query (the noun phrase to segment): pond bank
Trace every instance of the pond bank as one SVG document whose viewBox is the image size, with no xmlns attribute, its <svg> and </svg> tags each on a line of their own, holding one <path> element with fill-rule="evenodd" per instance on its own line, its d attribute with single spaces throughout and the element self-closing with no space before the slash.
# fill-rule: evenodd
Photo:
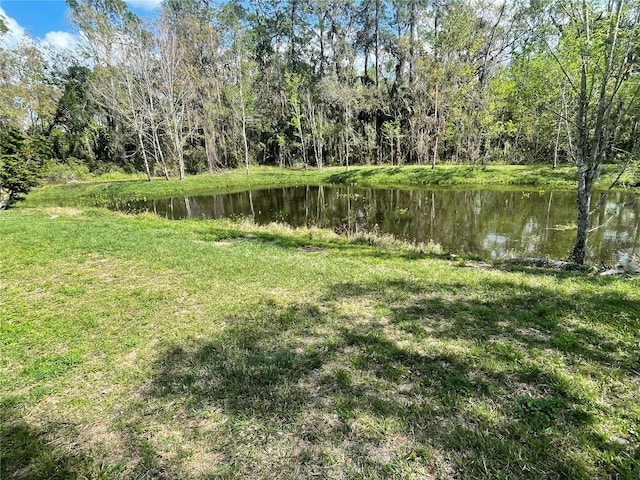
<svg viewBox="0 0 640 480">
<path fill-rule="evenodd" d="M 278 222 L 293 226 L 312 226 L 329 229 L 347 235 L 362 233 L 388 234 L 412 243 L 433 243 L 441 245 L 444 251 L 494 260 L 505 257 L 530 256 L 566 259 L 576 238 L 575 220 L 576 208 L 575 192 L 566 190 L 529 190 L 525 187 L 428 187 L 414 188 L 368 187 L 343 185 L 317 186 L 306 185 L 271 188 L 257 188 L 240 192 L 119 202 L 108 207 L 127 213 L 149 212 L 173 220 L 190 219 L 247 218 L 260 225 Z M 594 222 L 607 224 L 590 234 L 586 261 L 593 264 L 615 265 L 623 263 L 640 250 L 640 240 L 635 232 L 640 231 L 640 197 L 630 192 L 616 191 L 609 193 L 606 210 L 594 217 Z"/>
<path fill-rule="evenodd" d="M 127 201 L 145 198 L 162 198 L 228 192 L 273 186 L 337 184 L 405 188 L 429 186 L 522 186 L 544 189 L 574 189 L 576 185 L 575 167 L 518 166 L 494 165 L 473 170 L 470 166 L 441 165 L 434 169 L 424 166 L 388 167 L 352 167 L 348 169 L 341 167 L 302 170 L 282 169 L 271 167 L 254 167 L 248 176 L 241 170 L 228 171 L 187 177 L 185 181 L 157 179 L 151 182 L 139 180 L 102 181 L 98 178 L 93 181 L 72 183 L 61 185 L 47 185 L 32 192 L 23 204 L 29 206 L 79 205 L 92 206 L 104 206 L 120 201 Z M 612 166 L 605 166 L 603 175 L 596 187 L 607 188 L 617 172 Z M 631 184 L 637 180 L 627 176 L 623 180 Z"/>
</svg>

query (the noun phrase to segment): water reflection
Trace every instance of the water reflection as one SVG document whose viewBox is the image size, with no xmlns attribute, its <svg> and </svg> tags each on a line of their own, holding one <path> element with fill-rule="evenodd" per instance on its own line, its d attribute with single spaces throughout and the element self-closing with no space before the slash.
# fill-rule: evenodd
<svg viewBox="0 0 640 480">
<path fill-rule="evenodd" d="M 284 222 L 294 226 L 316 226 L 333 229 L 340 233 L 367 232 L 384 232 L 410 241 L 439 243 L 446 251 L 475 253 L 487 258 L 497 258 L 508 254 L 564 258 L 569 254 L 575 237 L 575 193 L 563 191 L 533 192 L 485 190 L 416 190 L 378 189 L 335 186 L 308 186 L 257 190 L 235 193 L 130 203 L 119 208 L 131 211 L 150 211 L 170 219 L 199 218 L 249 217 L 257 223 Z M 637 196 L 626 192 L 611 192 L 605 205 L 593 218 L 594 231 L 589 235 L 588 261 L 623 262 L 640 252 L 640 203 Z"/>
</svg>

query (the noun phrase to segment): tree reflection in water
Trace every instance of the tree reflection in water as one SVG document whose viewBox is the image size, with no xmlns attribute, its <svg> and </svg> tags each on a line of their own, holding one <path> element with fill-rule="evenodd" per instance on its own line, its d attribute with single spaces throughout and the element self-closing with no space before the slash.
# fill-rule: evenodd
<svg viewBox="0 0 640 480">
<path fill-rule="evenodd" d="M 208 219 L 246 217 L 260 224 L 284 222 L 294 227 L 313 226 L 328 228 L 346 235 L 365 232 L 387 233 L 409 241 L 439 243 L 446 252 L 475 254 L 487 258 L 497 258 L 507 255 L 567 258 L 575 239 L 575 193 L 568 191 L 545 191 L 458 189 L 409 190 L 361 188 L 341 186 L 303 186 L 266 189 L 177 199 L 152 200 L 126 205 L 129 211 L 149 211 L 171 219 L 196 218 Z M 636 195 L 628 192 L 611 192 L 606 203 L 593 217 L 593 228 L 588 241 L 588 261 L 611 263 L 624 262 L 640 253 L 640 204 Z"/>
</svg>

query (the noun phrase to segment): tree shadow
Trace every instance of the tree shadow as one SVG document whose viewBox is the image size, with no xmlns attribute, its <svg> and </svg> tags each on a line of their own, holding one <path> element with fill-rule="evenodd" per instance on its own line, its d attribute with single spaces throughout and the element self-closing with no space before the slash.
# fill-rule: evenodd
<svg viewBox="0 0 640 480">
<path fill-rule="evenodd" d="M 336 298 L 343 296 L 375 296 L 384 301 L 393 313 L 392 323 L 402 330 L 419 337 L 435 336 L 448 339 L 462 339 L 485 343 L 497 340 L 508 340 L 526 348 L 551 349 L 563 354 L 574 355 L 599 363 L 604 367 L 618 369 L 627 374 L 637 374 L 638 351 L 622 340 L 606 334 L 611 331 L 623 333 L 637 331 L 637 320 L 640 316 L 640 303 L 619 293 L 596 288 L 592 293 L 577 293 L 570 299 L 546 288 L 539 288 L 533 291 L 509 281 L 483 280 L 481 293 L 494 292 L 493 298 L 460 298 L 456 293 L 464 290 L 466 286 L 459 283 L 439 284 L 436 293 L 419 282 L 397 280 L 387 282 L 382 290 L 375 284 L 340 284 Z M 567 280 L 585 275 L 573 272 L 547 272 L 539 274 Z M 593 279 L 594 284 L 605 286 L 612 281 L 608 279 Z M 594 320 L 568 323 L 567 318 L 590 318 Z"/>
<path fill-rule="evenodd" d="M 33 479 L 74 479 L 97 478 L 112 478 L 118 476 L 120 470 L 118 466 L 110 466 L 99 463 L 85 454 L 78 451 L 71 453 L 69 448 L 62 446 L 56 446 L 54 440 L 58 436 L 59 430 L 67 426 L 62 424 L 49 423 L 45 428 L 37 428 L 31 425 L 22 415 L 19 410 L 19 401 L 14 398 L 4 398 L 0 407 L 1 430 L 2 444 L 0 462 L 0 478 Z M 66 437 L 64 441 L 72 441 Z"/>
<path fill-rule="evenodd" d="M 302 338 L 302 329 L 317 325 L 323 320 L 314 306 L 301 305 L 287 308 L 284 312 L 273 315 L 268 312 L 268 307 L 256 316 L 228 319 L 230 326 L 212 341 L 190 345 L 169 345 L 154 366 L 153 381 L 146 394 L 156 397 L 170 398 L 177 395 L 184 397 L 189 408 L 199 409 L 214 404 L 234 413 L 272 419 L 289 418 L 296 413 L 292 405 L 303 405 L 306 393 L 296 384 L 299 379 L 320 366 L 335 346 L 328 342 Z"/>
<path fill-rule="evenodd" d="M 451 253 L 430 251 L 428 247 L 423 249 L 418 245 L 414 245 L 404 242 L 367 235 L 355 235 L 348 237 L 332 238 L 320 238 L 311 234 L 307 235 L 301 235 L 279 234 L 258 228 L 254 230 L 235 228 L 209 226 L 196 231 L 197 239 L 203 241 L 211 241 L 260 242 L 278 248 L 303 250 L 315 254 L 326 250 L 336 252 L 341 255 L 385 259 L 390 259 L 394 258 L 407 260 L 434 259 L 452 259 Z"/>
<path fill-rule="evenodd" d="M 451 296 L 437 294 L 424 284 L 406 279 L 376 282 L 335 284 L 316 301 L 280 310 L 269 304 L 252 315 L 229 319 L 229 327 L 214 339 L 177 345 L 169 343 L 156 360 L 152 382 L 144 393 L 148 401 L 179 402 L 193 413 L 218 409 L 235 421 L 250 419 L 270 429 L 285 430 L 305 446 L 284 463 L 302 468 L 329 468 L 326 450 L 330 444 L 351 462 L 342 473 L 366 471 L 373 477 L 391 476 L 398 465 L 456 478 L 516 477 L 537 478 L 589 478 L 595 473 L 630 478 L 639 465 L 629 444 L 610 442 L 595 428 L 603 409 L 572 376 L 586 361 L 590 368 L 637 377 L 633 354 L 628 354 L 625 339 L 610 340 L 596 328 L 568 324 L 565 318 L 587 311 L 608 327 L 631 328 L 638 312 L 638 303 L 610 293 L 579 294 L 571 301 L 547 289 L 528 291 L 508 281 L 490 281 L 481 288 L 498 293 L 486 300 L 459 294 Z M 387 307 L 391 314 L 354 313 L 342 307 L 354 301 L 366 308 Z M 610 320 L 604 318 L 614 304 L 628 316 Z M 226 446 L 232 456 L 237 443 Z M 389 446 L 389 438 L 403 439 Z M 463 286 L 451 284 L 454 293 Z M 609 351 L 602 346 L 614 342 Z M 596 457 L 601 464 L 589 463 Z"/>
</svg>

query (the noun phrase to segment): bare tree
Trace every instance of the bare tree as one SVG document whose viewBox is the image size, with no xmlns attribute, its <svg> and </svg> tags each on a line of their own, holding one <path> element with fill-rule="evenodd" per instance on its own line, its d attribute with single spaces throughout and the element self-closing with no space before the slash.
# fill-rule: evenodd
<svg viewBox="0 0 640 480">
<path fill-rule="evenodd" d="M 566 24 L 561 24 L 559 52 L 552 48 L 549 41 L 545 40 L 550 52 L 562 71 L 576 109 L 572 128 L 575 139 L 575 159 L 577 167 L 577 234 L 571 257 L 574 262 L 582 265 L 585 260 L 591 213 L 601 206 L 604 196 L 595 208 L 591 209 L 592 189 L 603 162 L 609 157 L 634 157 L 633 149 L 623 149 L 616 145 L 621 128 L 633 128 L 633 109 L 639 100 L 640 90 L 640 80 L 634 71 L 637 67 L 637 47 L 640 42 L 640 5 L 633 1 L 628 4 L 623 0 L 613 0 L 604 3 L 581 0 L 581 2 L 564 5 L 560 13 L 551 11 L 550 16 L 556 15 L 553 23 L 558 24 L 558 15 L 565 15 Z"/>
<path fill-rule="evenodd" d="M 185 171 L 184 148 L 187 141 L 195 132 L 195 124 L 189 120 L 196 97 L 196 73 L 187 60 L 187 45 L 185 39 L 176 34 L 175 27 L 175 22 L 180 22 L 179 18 L 172 18 L 167 15 L 158 20 L 156 36 L 158 55 L 158 63 L 156 84 L 158 99 L 163 117 L 164 124 L 171 148 L 173 157 L 177 164 L 180 180 L 185 179 Z"/>
</svg>

